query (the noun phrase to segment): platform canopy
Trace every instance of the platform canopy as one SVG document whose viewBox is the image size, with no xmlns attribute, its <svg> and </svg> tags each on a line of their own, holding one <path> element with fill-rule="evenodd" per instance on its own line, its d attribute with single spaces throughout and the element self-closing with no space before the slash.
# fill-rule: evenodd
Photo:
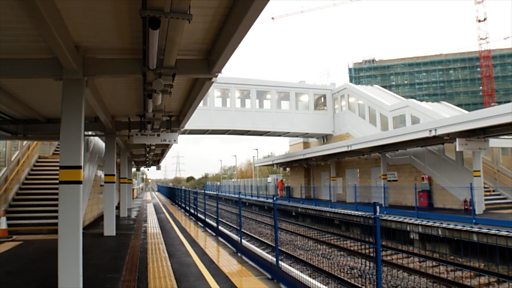
<svg viewBox="0 0 512 288">
<path fill-rule="evenodd" d="M 57 0 L 0 0 L 0 139 L 59 140 L 61 108 L 62 80 L 70 78 L 83 78 L 87 81 L 85 130 L 87 135 L 101 136 L 110 133 L 118 134 L 118 144 L 128 149 L 135 166 L 152 166 L 160 163 L 172 144 L 132 144 L 131 137 L 136 133 L 175 133 L 181 131 L 217 76 L 267 4 L 268 0 L 139 0 L 87 0 L 79 1 Z"/>
</svg>

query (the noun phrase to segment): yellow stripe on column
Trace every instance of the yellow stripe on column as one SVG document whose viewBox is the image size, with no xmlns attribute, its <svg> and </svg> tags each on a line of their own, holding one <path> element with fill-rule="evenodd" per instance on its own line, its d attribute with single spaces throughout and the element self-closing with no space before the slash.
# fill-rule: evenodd
<svg viewBox="0 0 512 288">
<path fill-rule="evenodd" d="M 59 182 L 65 184 L 81 184 L 83 181 L 83 170 L 81 169 L 60 169 L 59 172 Z"/>
<path fill-rule="evenodd" d="M 105 175 L 104 178 L 104 183 L 116 183 L 116 176 L 114 175 Z"/>
<path fill-rule="evenodd" d="M 472 174 L 474 178 L 475 177 L 481 177 L 481 171 L 479 170 L 473 170 Z"/>
</svg>

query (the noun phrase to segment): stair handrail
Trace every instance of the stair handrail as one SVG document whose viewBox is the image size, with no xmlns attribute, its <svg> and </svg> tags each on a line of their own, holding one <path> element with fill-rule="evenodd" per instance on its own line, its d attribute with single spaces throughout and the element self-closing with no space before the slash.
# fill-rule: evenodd
<svg viewBox="0 0 512 288">
<path fill-rule="evenodd" d="M 20 170 L 26 168 L 28 161 L 30 155 L 30 159 L 34 158 L 33 157 L 33 153 L 38 150 L 35 148 L 39 147 L 40 143 L 36 141 L 31 143 L 29 148 L 25 154 L 23 156 L 16 167 L 10 175 L 7 180 L 3 186 L 0 190 L 0 197 L 2 197 L 5 192 L 10 190 L 18 183 L 20 179 L 17 179 L 24 173 L 20 173 Z M 18 180 L 16 181 L 13 180 Z"/>
</svg>

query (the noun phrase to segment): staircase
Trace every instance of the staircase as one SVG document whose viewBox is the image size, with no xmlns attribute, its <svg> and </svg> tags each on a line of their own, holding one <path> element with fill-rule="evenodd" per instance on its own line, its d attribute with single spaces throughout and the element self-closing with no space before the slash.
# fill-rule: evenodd
<svg viewBox="0 0 512 288">
<path fill-rule="evenodd" d="M 484 186 L 484 201 L 486 210 L 512 210 L 512 199 L 508 198 L 507 196 L 500 192 L 495 190 L 494 188 L 486 184 Z"/>
<path fill-rule="evenodd" d="M 60 151 L 58 145 L 52 155 L 47 157 L 39 157 L 24 180 L 9 206 L 7 210 L 7 223 L 11 234 L 56 234 L 58 225 L 58 204 L 59 182 L 59 169 Z"/>
</svg>

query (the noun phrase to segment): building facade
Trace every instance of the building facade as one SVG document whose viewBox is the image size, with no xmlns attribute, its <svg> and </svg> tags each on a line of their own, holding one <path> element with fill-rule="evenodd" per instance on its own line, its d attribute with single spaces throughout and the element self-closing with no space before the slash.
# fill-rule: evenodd
<svg viewBox="0 0 512 288">
<path fill-rule="evenodd" d="M 432 102 L 445 101 L 469 111 L 483 108 L 483 101 L 481 90 L 480 69 L 478 51 L 468 52 L 386 60 L 367 60 L 354 64 L 349 70 L 349 78 L 351 83 L 361 85 L 378 85 L 401 96 L 422 101 Z M 497 105 L 512 102 L 512 48 L 493 50 L 494 75 Z"/>
</svg>

